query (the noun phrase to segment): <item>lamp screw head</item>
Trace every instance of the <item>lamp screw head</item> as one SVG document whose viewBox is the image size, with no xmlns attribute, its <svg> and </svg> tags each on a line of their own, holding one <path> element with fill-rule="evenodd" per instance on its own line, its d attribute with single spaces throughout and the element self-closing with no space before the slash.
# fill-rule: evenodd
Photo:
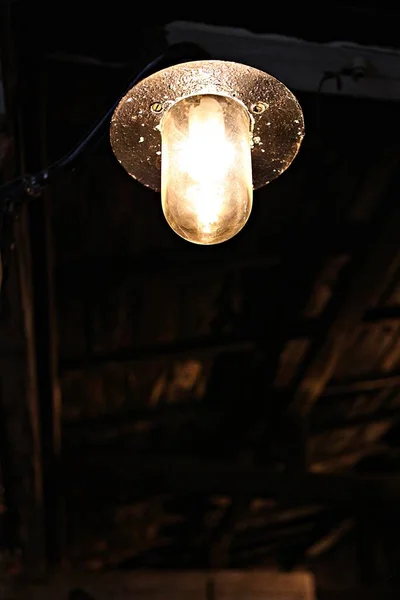
<svg viewBox="0 0 400 600">
<path fill-rule="evenodd" d="M 158 102 L 154 102 L 151 106 L 151 108 L 152 112 L 157 113 L 158 113 L 162 112 L 163 108 L 163 107 L 162 103 Z"/>
<path fill-rule="evenodd" d="M 259 102 L 254 103 L 251 107 L 252 112 L 256 114 L 260 114 L 266 110 L 267 107 L 268 109 L 268 104 L 267 104 L 264 102 L 259 101 Z"/>
</svg>

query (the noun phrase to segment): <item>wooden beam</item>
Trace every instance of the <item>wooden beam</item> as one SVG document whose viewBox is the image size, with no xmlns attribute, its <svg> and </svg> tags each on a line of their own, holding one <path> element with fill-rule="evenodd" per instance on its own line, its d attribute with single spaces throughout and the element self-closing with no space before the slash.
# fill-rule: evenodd
<svg viewBox="0 0 400 600">
<path fill-rule="evenodd" d="M 265 33 L 259 34 L 244 30 L 242 24 L 237 28 L 218 26 L 186 21 L 175 21 L 167 25 L 166 29 L 168 42 L 172 45 L 189 39 L 209 52 L 213 58 L 234 61 L 251 65 L 269 73 L 285 83 L 290 89 L 315 93 L 322 76 L 326 70 L 337 72 L 352 66 L 355 60 L 365 64 L 366 76 L 361 78 L 343 77 L 342 88 L 338 89 L 333 80 L 323 87 L 321 93 L 348 95 L 361 98 L 400 99 L 399 75 L 400 71 L 400 52 L 395 50 L 388 55 L 375 47 L 358 45 L 356 52 L 353 46 L 349 47 L 332 44 L 323 44 L 288 36 L 286 32 L 281 38 L 275 31 L 270 35 Z M 378 81 L 372 74 L 377 72 L 382 74 Z"/>
<path fill-rule="evenodd" d="M 343 382 L 334 383 L 328 386 L 323 392 L 323 397 L 328 397 L 351 394 L 353 393 L 374 391 L 389 388 L 394 388 L 400 385 L 400 373 L 390 373 L 386 375 L 379 374 L 375 376 Z"/>
<path fill-rule="evenodd" d="M 203 423 L 219 421 L 226 415 L 226 411 L 216 410 L 206 403 L 193 401 L 182 403 L 161 404 L 155 407 L 146 407 L 142 409 L 136 409 L 119 414 L 104 415 L 99 417 L 67 421 L 63 422 L 63 434 L 67 447 L 76 446 L 81 447 L 87 445 L 109 441 L 116 438 L 134 434 L 138 430 L 143 429 L 143 425 L 150 427 L 167 427 L 195 420 Z"/>
<path fill-rule="evenodd" d="M 259 339 L 246 338 L 239 336 L 222 336 L 206 336 L 192 339 L 133 348 L 126 348 L 108 353 L 91 355 L 86 357 L 66 358 L 60 360 L 60 370 L 65 373 L 71 371 L 77 371 L 101 367 L 109 363 L 120 363 L 139 362 L 153 360 L 160 360 L 177 359 L 186 357 L 207 356 L 212 356 L 224 353 L 231 353 L 250 352 L 257 349 L 259 344 Z M 305 320 L 295 325 L 288 335 L 290 339 L 296 339 L 306 337 L 314 332 L 317 326 L 314 320 Z"/>
<path fill-rule="evenodd" d="M 386 588 L 366 586 L 360 586 L 360 587 L 348 589 L 317 589 L 318 595 L 317 593 L 318 600 L 397 600 L 400 596 L 400 588 L 396 587 L 390 588 Z"/>
<path fill-rule="evenodd" d="M 46 553 L 49 564 L 53 565 L 62 561 L 63 531 L 63 512 L 59 464 L 61 455 L 61 394 L 58 371 L 58 336 L 53 275 L 54 256 L 52 230 L 52 204 L 51 191 L 48 187 L 39 199 L 30 204 L 29 219 L 33 268 L 32 273 L 34 289 L 34 311 L 36 338 L 36 356 L 38 389 L 41 401 L 41 420 L 42 432 L 46 542 Z M 26 127 L 25 138 L 27 161 L 33 172 L 38 168 L 37 161 L 39 153 L 41 165 L 50 164 L 47 149 L 47 71 L 43 68 L 42 59 L 35 57 L 35 39 L 24 36 L 25 54 L 24 66 L 25 70 L 24 84 L 29 91 L 29 108 L 25 107 L 25 119 Z M 26 46 L 32 50 L 32 55 L 26 51 Z"/>
<path fill-rule="evenodd" d="M 215 568 L 229 568 L 230 547 L 235 535 L 235 526 L 238 521 L 245 518 L 246 514 L 250 513 L 250 501 L 248 497 L 239 497 L 230 503 L 217 526 L 213 531 L 209 544 L 210 550 L 209 555 L 210 567 Z"/>
<path fill-rule="evenodd" d="M 257 597 L 280 597 L 290 600 L 314 600 L 314 579 L 311 573 L 304 570 L 291 573 L 283 573 L 263 570 L 246 571 L 234 570 L 193 571 L 160 570 L 128 572 L 123 570 L 116 572 L 97 573 L 70 571 L 52 576 L 45 582 L 39 582 L 34 585 L 19 584 L 15 590 L 17 598 L 22 597 L 26 600 L 53 600 L 57 598 L 74 600 L 89 599 L 85 594 L 90 594 L 96 600 L 105 600 L 110 597 L 116 600 L 128 600 L 135 598 L 154 600 L 183 600 L 189 597 L 195 600 L 205 600 L 211 597 L 218 599 L 234 597 L 239 600 Z M 81 590 L 80 596 L 68 596 L 74 590 Z"/>
<path fill-rule="evenodd" d="M 80 295 L 85 290 L 103 286 L 105 281 L 111 284 L 134 281 L 141 285 L 148 280 L 156 278 L 171 282 L 182 281 L 186 283 L 204 277 L 210 277 L 216 274 L 221 275 L 249 270 L 267 270 L 280 264 L 285 247 L 280 236 L 269 239 L 269 247 L 279 249 L 273 252 L 240 254 L 230 248 L 229 253 L 222 248 L 213 250 L 213 260 L 206 259 L 196 248 L 191 248 L 184 254 L 166 250 L 160 253 L 116 257 L 106 256 L 98 256 L 91 259 L 75 260 L 55 265 L 55 286 L 62 292 L 67 290 L 70 295 L 76 289 Z M 320 249 L 328 256 L 351 253 L 357 246 L 360 239 L 360 226 L 351 224 L 343 227 L 340 237 L 329 239 L 329 244 Z M 315 223 L 304 232 L 305 238 L 313 235 Z"/>
<path fill-rule="evenodd" d="M 363 323 L 373 325 L 377 324 L 381 324 L 383 325 L 395 323 L 396 324 L 400 322 L 400 306 L 396 305 L 392 306 L 385 306 L 371 309 L 367 310 L 363 318 Z"/>
<path fill-rule="evenodd" d="M 119 281 L 134 280 L 139 283 L 156 278 L 171 281 L 188 281 L 217 274 L 227 274 L 249 268 L 267 269 L 279 265 L 279 256 L 268 253 L 264 255 L 257 254 L 245 255 L 236 255 L 232 252 L 228 255 L 223 253 L 217 254 L 212 261 L 197 256 L 195 251 L 179 255 L 167 251 L 156 255 L 142 254 L 127 258 L 123 256 L 118 258 L 105 256 L 90 260 L 74 261 L 56 266 L 55 274 L 57 287 L 62 290 L 71 287 L 71 283 L 80 289 L 94 286 L 105 281 Z"/>
<path fill-rule="evenodd" d="M 366 426 L 374 424 L 389 422 L 397 422 L 400 418 L 400 408 L 396 409 L 380 410 L 374 412 L 362 414 L 348 418 L 334 419 L 326 421 L 320 424 L 316 423 L 312 429 L 312 433 L 316 433 L 327 432 L 340 429 L 349 429 L 355 427 Z"/>
<path fill-rule="evenodd" d="M 366 503 L 372 507 L 381 507 L 385 505 L 394 505 L 400 501 L 400 477 L 394 476 L 375 477 L 333 474 L 329 475 L 306 473 L 278 473 L 265 469 L 228 463 L 204 462 L 194 459 L 184 459 L 172 456 L 143 456 L 136 458 L 129 453 L 127 448 L 123 447 L 118 451 L 108 448 L 104 450 L 97 448 L 90 452 L 80 453 L 80 459 L 71 454 L 64 466 L 65 485 L 67 490 L 80 490 L 81 502 L 90 501 L 94 495 L 99 502 L 103 499 L 117 499 L 119 492 L 123 493 L 125 498 L 132 492 L 142 491 L 161 492 L 217 494 L 232 496 L 242 496 L 245 489 L 247 496 L 258 496 L 274 498 L 292 502 L 319 502 L 327 504 L 351 506 L 357 503 Z"/>
<path fill-rule="evenodd" d="M 60 368 L 62 372 L 77 371 L 102 367 L 109 363 L 130 363 L 155 360 L 166 360 L 171 359 L 175 360 L 180 358 L 202 356 L 211 356 L 227 352 L 249 352 L 255 348 L 255 342 L 247 338 L 225 338 L 208 336 L 202 338 L 194 339 L 135 348 L 128 348 L 109 353 L 97 354 L 88 357 L 65 359 L 60 360 Z"/>
<path fill-rule="evenodd" d="M 386 554 L 383 532 L 376 519 L 367 506 L 363 506 L 357 515 L 356 522 L 356 549 L 358 557 L 359 577 L 360 585 L 381 587 L 388 589 L 391 576 Z"/>
<path fill-rule="evenodd" d="M 8 319 L 3 318 L 0 328 L 0 332 L 3 343 L 3 354 L 0 363 L 0 400 L 3 416 L 1 449 L 5 468 L 5 499 L 10 508 L 5 517 L 8 521 L 9 542 L 16 548 L 23 548 L 22 567 L 26 573 L 43 573 L 45 566 L 43 483 L 43 474 L 35 358 L 32 301 L 32 284 L 29 251 L 27 247 L 29 239 L 26 212 L 22 211 L 19 221 L 15 226 L 16 251 L 13 255 L 10 265 L 10 274 L 6 286 L 2 291 L 2 306 L 9 305 Z M 16 355 L 16 346 L 20 346 L 20 352 Z"/>
<path fill-rule="evenodd" d="M 112 414 L 99 417 L 79 420 L 63 421 L 63 433 L 68 447 L 73 446 L 81 447 L 86 445 L 97 444 L 124 436 L 134 435 L 137 431 L 142 431 L 144 426 L 149 429 L 177 425 L 181 426 L 194 420 L 203 424 L 221 422 L 227 417 L 228 410 L 215 409 L 210 404 L 192 401 L 183 403 L 164 404 L 151 408 L 137 409 L 119 414 Z M 400 409 L 387 409 L 359 415 L 351 418 L 335 418 L 331 420 L 324 420 L 322 424 L 317 423 L 312 426 L 311 434 L 317 434 L 330 431 L 396 420 L 400 420 Z"/>
<path fill-rule="evenodd" d="M 32 267 L 27 207 L 22 207 L 18 221 L 9 220 L 3 221 L 2 240 L 2 266 L 7 265 L 9 276 L 1 285 L 1 297 L 0 348 L 1 352 L 0 371 L 0 399 L 4 420 L 2 430 L 2 448 L 6 447 L 7 465 L 5 497 L 8 504 L 12 503 L 6 516 L 13 514 L 11 545 L 22 550 L 22 564 L 25 574 L 41 575 L 45 568 L 44 514 L 43 497 L 43 473 L 39 405 L 37 385 L 33 301 Z M 2 74 L 8 110 L 6 117 L 8 129 L 18 148 L 18 154 L 12 157 L 13 164 L 8 164 L 3 174 L 7 180 L 15 177 L 15 169 L 25 170 L 22 133 L 19 128 L 20 120 L 18 92 L 21 73 L 18 62 L 18 42 L 16 32 L 17 28 L 12 7 L 3 5 L 0 9 L 0 45 Z"/>
<path fill-rule="evenodd" d="M 332 302 L 327 311 L 327 326 L 324 332 L 316 339 L 295 383 L 295 393 L 288 413 L 307 415 L 335 372 L 336 366 L 347 346 L 356 334 L 356 326 L 361 323 L 367 308 L 378 300 L 400 263 L 400 248 L 398 242 L 398 233 L 400 226 L 400 206 L 397 201 L 398 191 L 400 187 L 400 177 L 398 161 L 393 161 L 386 171 L 389 181 L 379 178 L 376 182 L 376 174 L 372 168 L 369 176 L 371 189 L 375 185 L 375 195 L 383 195 L 376 214 L 372 216 L 370 224 L 366 229 L 364 239 L 356 255 L 349 264 Z"/>
<path fill-rule="evenodd" d="M 11 136 L 4 133 L 0 133 L 0 171 L 3 171 L 4 169 L 8 170 L 7 167 L 10 160 L 14 144 L 13 145 L 13 140 Z"/>
<path fill-rule="evenodd" d="M 354 523 L 353 519 L 345 519 L 331 529 L 332 530 L 310 546 L 308 548 L 305 553 L 305 557 L 314 559 L 325 553 L 331 549 L 342 540 L 345 535 L 354 528 Z"/>
</svg>

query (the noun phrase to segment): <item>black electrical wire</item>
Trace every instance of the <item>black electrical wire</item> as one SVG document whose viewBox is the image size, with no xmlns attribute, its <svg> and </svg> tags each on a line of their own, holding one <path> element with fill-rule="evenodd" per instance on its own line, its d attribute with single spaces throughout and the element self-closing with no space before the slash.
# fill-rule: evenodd
<svg viewBox="0 0 400 600">
<path fill-rule="evenodd" d="M 130 82 L 124 92 L 90 131 L 72 150 L 49 166 L 34 174 L 26 174 L 0 186 L 0 214 L 14 214 L 21 204 L 30 198 L 40 196 L 45 187 L 56 180 L 60 174 L 67 170 L 74 170 L 78 161 L 85 152 L 91 149 L 101 140 L 108 130 L 113 113 L 123 96 L 135 85 L 141 80 L 155 72 L 172 65 L 184 62 L 209 58 L 208 54 L 200 47 L 192 43 L 184 42 L 168 47 L 166 51 L 147 64 Z"/>
<path fill-rule="evenodd" d="M 78 160 L 84 152 L 93 148 L 95 144 L 99 142 L 108 130 L 110 121 L 114 111 L 122 98 L 128 91 L 142 79 L 156 71 L 172 65 L 188 61 L 206 59 L 211 58 L 204 49 L 191 42 L 182 42 L 168 47 L 166 51 L 149 63 L 137 74 L 117 100 L 100 120 L 78 144 L 75 148 L 49 166 L 32 175 L 28 174 L 21 176 L 0 186 L 0 214 L 13 214 L 23 202 L 32 197 L 40 196 L 44 188 L 58 178 L 63 171 L 74 169 Z M 336 79 L 337 89 L 341 89 L 341 76 L 346 75 L 357 79 L 363 75 L 355 77 L 355 71 L 351 69 L 343 69 L 338 72 L 326 71 L 320 81 L 317 92 L 317 121 L 320 121 L 320 98 L 323 86 L 330 79 Z"/>
</svg>

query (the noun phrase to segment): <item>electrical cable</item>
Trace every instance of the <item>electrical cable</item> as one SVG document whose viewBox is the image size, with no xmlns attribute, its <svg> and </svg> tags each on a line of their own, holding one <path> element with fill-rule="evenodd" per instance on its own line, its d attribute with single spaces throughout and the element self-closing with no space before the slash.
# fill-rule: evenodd
<svg viewBox="0 0 400 600">
<path fill-rule="evenodd" d="M 168 47 L 166 51 L 145 66 L 130 82 L 125 91 L 105 114 L 80 142 L 72 150 L 49 166 L 32 175 L 26 174 L 0 186 L 0 214 L 14 214 L 21 204 L 27 199 L 40 196 L 44 188 L 50 183 L 57 179 L 61 172 L 68 169 L 73 170 L 78 160 L 86 150 L 92 149 L 94 145 L 100 141 L 108 129 L 112 114 L 123 96 L 142 79 L 156 71 L 171 65 L 193 60 L 208 59 L 209 55 L 204 49 L 191 42 L 182 42 Z M 329 71 L 325 72 L 318 86 L 317 96 L 318 100 L 324 84 L 328 79 L 336 79 L 337 88 L 341 89 L 341 76 L 352 76 L 354 80 L 363 76 L 356 68 L 351 67 L 337 72 Z M 319 114 L 319 105 L 316 112 Z"/>
<path fill-rule="evenodd" d="M 0 186 L 0 214 L 14 214 L 22 203 L 30 198 L 40 196 L 44 188 L 50 183 L 57 179 L 60 174 L 66 170 L 73 170 L 84 152 L 90 149 L 101 140 L 108 130 L 112 114 L 123 96 L 135 85 L 144 78 L 159 70 L 178 63 L 210 58 L 208 54 L 196 44 L 185 42 L 169 46 L 166 51 L 147 64 L 134 78 L 112 106 L 98 122 L 74 148 L 61 158 L 33 175 L 27 174 L 21 176 Z"/>
<path fill-rule="evenodd" d="M 328 81 L 335 80 L 337 91 L 341 92 L 343 84 L 343 79 L 347 77 L 352 79 L 356 83 L 365 77 L 367 69 L 367 66 L 362 59 L 356 59 L 352 65 L 344 67 L 336 71 L 328 70 L 324 72 L 319 82 L 316 92 L 315 122 L 317 131 L 321 131 L 322 118 L 321 117 L 321 99 L 324 86 Z"/>
</svg>

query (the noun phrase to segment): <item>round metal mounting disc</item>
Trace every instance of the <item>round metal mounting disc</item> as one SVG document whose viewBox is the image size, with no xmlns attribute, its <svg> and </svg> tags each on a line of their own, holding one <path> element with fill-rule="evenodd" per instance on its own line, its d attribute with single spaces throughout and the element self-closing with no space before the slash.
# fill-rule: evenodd
<svg viewBox="0 0 400 600">
<path fill-rule="evenodd" d="M 161 185 L 161 140 L 160 123 L 163 115 L 171 105 L 186 97 L 201 94 L 223 95 L 235 98 L 245 106 L 252 118 L 252 158 L 253 188 L 257 189 L 275 178 L 288 168 L 299 150 L 304 134 L 304 122 L 302 110 L 296 98 L 285 85 L 267 73 L 245 65 L 228 61 L 206 60 L 185 63 L 166 68 L 140 81 L 121 99 L 112 117 L 110 129 L 110 138 L 113 151 L 120 163 L 129 174 L 146 186 L 159 192 Z"/>
</svg>

